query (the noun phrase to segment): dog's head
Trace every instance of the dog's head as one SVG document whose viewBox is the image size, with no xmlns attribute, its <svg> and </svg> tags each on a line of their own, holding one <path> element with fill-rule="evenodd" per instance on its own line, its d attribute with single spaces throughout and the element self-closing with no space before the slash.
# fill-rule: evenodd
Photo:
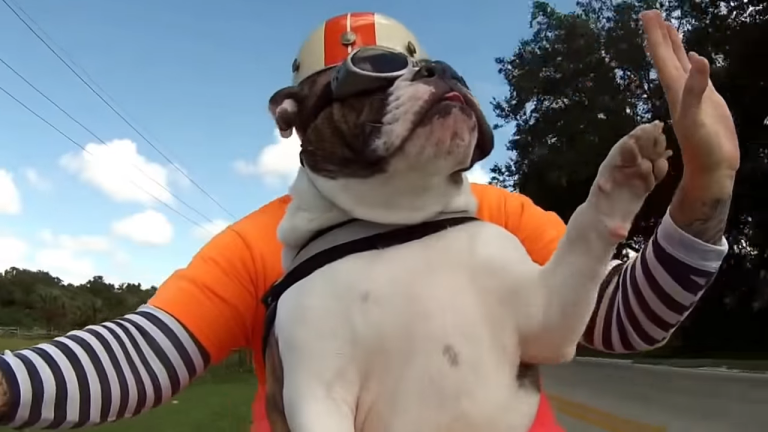
<svg viewBox="0 0 768 432">
<path fill-rule="evenodd" d="M 400 78 L 388 89 L 335 101 L 329 84 L 334 70 L 324 70 L 303 80 L 299 85 L 278 90 L 270 99 L 269 108 L 284 138 L 295 130 L 301 141 L 302 172 L 325 197 L 354 217 L 384 223 L 417 223 L 442 211 L 465 210 L 452 208 L 460 195 L 470 194 L 464 172 L 489 155 L 493 147 L 492 131 L 477 102 L 462 79 L 442 62 L 427 62 Z"/>
</svg>

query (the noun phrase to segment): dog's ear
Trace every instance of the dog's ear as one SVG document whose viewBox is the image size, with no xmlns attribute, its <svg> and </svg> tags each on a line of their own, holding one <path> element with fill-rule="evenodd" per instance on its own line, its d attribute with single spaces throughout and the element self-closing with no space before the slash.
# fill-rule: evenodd
<svg viewBox="0 0 768 432">
<path fill-rule="evenodd" d="M 301 97 L 301 93 L 298 87 L 290 86 L 279 90 L 272 95 L 269 100 L 268 107 L 282 138 L 289 138 L 297 125 L 298 115 L 298 110 Z"/>
</svg>

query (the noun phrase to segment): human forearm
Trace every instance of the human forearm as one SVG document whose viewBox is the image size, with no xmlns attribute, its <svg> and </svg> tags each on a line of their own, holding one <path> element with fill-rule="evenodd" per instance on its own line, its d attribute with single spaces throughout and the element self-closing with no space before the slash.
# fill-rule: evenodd
<svg viewBox="0 0 768 432">
<path fill-rule="evenodd" d="M 644 351 L 662 345 L 692 308 L 705 289 L 715 277 L 718 268 L 727 251 L 727 245 L 722 237 L 717 245 L 707 244 L 685 232 L 667 215 L 654 236 L 641 252 L 629 261 L 609 273 L 599 295 L 597 305 L 584 334 L 583 343 L 601 351 L 615 353 Z"/>
<path fill-rule="evenodd" d="M 158 405 L 178 392 L 203 371 L 208 363 L 208 355 L 202 351 L 182 326 L 170 316 L 155 308 L 143 307 L 139 311 L 114 321 L 76 331 L 48 343 L 0 356 L 0 369 L 3 373 L 7 392 L 7 411 L 0 418 L 0 423 L 16 428 L 43 428 L 52 429 L 88 426 L 133 416 Z"/>
<path fill-rule="evenodd" d="M 676 193 L 673 198 L 669 211 L 671 218 L 681 230 L 702 241 L 709 244 L 719 244 L 724 232 L 729 212 L 735 176 L 735 171 L 725 170 L 721 173 L 698 174 L 686 172 Z"/>
<path fill-rule="evenodd" d="M 0 419 L 2 419 L 5 414 L 8 410 L 9 398 L 8 390 L 6 382 L 2 372 L 0 372 Z"/>
</svg>

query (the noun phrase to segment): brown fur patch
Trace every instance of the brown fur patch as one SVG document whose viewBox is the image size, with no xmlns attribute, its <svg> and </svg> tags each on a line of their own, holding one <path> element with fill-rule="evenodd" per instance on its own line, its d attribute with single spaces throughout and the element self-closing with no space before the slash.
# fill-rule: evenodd
<svg viewBox="0 0 768 432">
<path fill-rule="evenodd" d="M 449 344 L 445 344 L 443 348 L 442 353 L 448 364 L 452 368 L 457 368 L 460 364 L 459 354 L 453 346 Z"/>
<path fill-rule="evenodd" d="M 537 392 L 541 392 L 541 387 L 540 366 L 526 363 L 521 363 L 518 368 L 517 379 L 518 385 L 522 388 L 533 390 Z"/>
<path fill-rule="evenodd" d="M 282 363 L 279 349 L 278 340 L 273 330 L 268 339 L 266 354 L 266 408 L 267 416 L 270 426 L 271 432 L 290 432 L 284 410 L 283 395 L 283 386 L 284 380 Z"/>
<path fill-rule="evenodd" d="M 393 154 L 383 155 L 372 152 L 371 145 L 378 135 L 386 109 L 388 93 L 386 89 L 376 92 L 348 98 L 341 101 L 333 101 L 328 84 L 334 71 L 330 69 L 308 77 L 296 87 L 289 87 L 279 90 L 270 99 L 269 103 L 271 111 L 288 99 L 296 101 L 297 111 L 290 119 L 279 115 L 276 120 L 281 131 L 294 127 L 302 142 L 301 157 L 304 165 L 315 174 L 328 178 L 369 178 L 385 172 Z M 453 90 L 465 95 L 466 109 L 474 114 L 479 126 L 477 143 L 473 151 L 472 164 L 486 158 L 493 150 L 493 136 L 492 131 L 479 106 L 468 90 L 455 83 L 440 77 L 430 77 L 421 81 L 441 89 L 436 100 L 423 102 L 425 112 L 441 97 L 443 90 Z"/>
<path fill-rule="evenodd" d="M 386 92 L 381 92 L 361 97 L 355 97 L 339 102 L 334 102 L 317 116 L 316 121 L 310 124 L 303 133 L 301 157 L 306 166 L 314 173 L 329 178 L 368 178 L 382 173 L 386 170 L 389 158 L 375 153 L 371 149 L 371 144 L 379 134 L 379 128 L 386 106 Z"/>
<path fill-rule="evenodd" d="M 327 85 L 332 76 L 332 70 L 327 70 L 306 78 L 296 87 L 287 87 L 276 92 L 270 99 L 270 109 L 279 106 L 285 99 L 292 99 L 296 102 L 298 110 L 293 119 L 277 118 L 279 128 L 294 127 L 302 142 L 301 153 L 302 162 L 314 173 L 329 178 L 366 178 L 374 176 L 385 171 L 388 159 L 370 151 L 370 143 L 378 134 L 378 126 L 381 122 L 386 106 L 386 90 L 371 94 L 353 97 L 340 101 L 333 101 Z"/>
</svg>

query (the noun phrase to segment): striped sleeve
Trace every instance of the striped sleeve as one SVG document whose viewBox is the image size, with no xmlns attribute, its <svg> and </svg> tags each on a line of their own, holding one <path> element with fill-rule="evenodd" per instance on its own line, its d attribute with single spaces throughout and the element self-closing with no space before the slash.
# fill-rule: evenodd
<svg viewBox="0 0 768 432">
<path fill-rule="evenodd" d="M 171 398 L 205 370 L 210 361 L 208 353 L 180 323 L 168 314 L 152 306 L 143 306 L 137 311 L 112 321 L 75 331 L 46 343 L 0 356 L 0 371 L 5 379 L 9 394 L 9 408 L 0 420 L 0 424 L 16 429 L 68 429 L 95 425 L 133 416 L 157 406 Z"/>
<path fill-rule="evenodd" d="M 610 353 L 625 353 L 649 350 L 663 345 L 677 327 L 692 309 L 706 288 L 713 280 L 729 248 L 724 238 L 719 245 L 710 245 L 691 236 L 679 229 L 666 214 L 654 235 L 639 254 L 635 254 L 625 263 L 619 263 L 610 270 L 600 291 L 596 307 L 586 329 L 582 343 L 595 349 Z"/>
</svg>

